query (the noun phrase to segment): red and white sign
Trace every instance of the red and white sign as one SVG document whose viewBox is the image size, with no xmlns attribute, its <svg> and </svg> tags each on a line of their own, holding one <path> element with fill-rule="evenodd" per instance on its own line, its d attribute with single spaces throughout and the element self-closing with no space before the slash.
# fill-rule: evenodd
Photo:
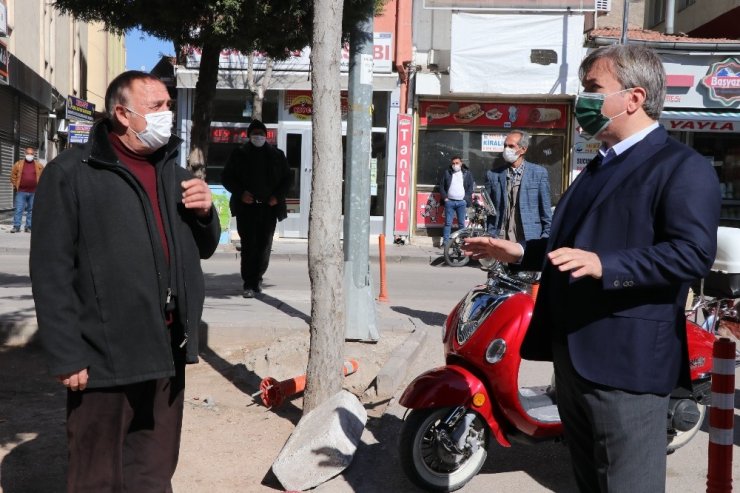
<svg viewBox="0 0 740 493">
<path fill-rule="evenodd" d="M 411 193 L 412 135 L 413 131 L 412 116 L 399 113 L 398 117 L 396 169 L 395 217 L 394 220 L 394 235 L 400 235 L 404 236 L 409 235 L 410 226 L 411 204 Z"/>
<path fill-rule="evenodd" d="M 721 133 L 735 133 L 740 131 L 740 122 L 724 121 L 698 120 L 670 119 L 661 119 L 660 122 L 670 131 L 708 132 Z"/>
<path fill-rule="evenodd" d="M 420 122 L 422 126 L 451 126 L 474 127 L 515 128 L 545 128 L 549 129 L 566 128 L 567 124 L 568 106 L 563 104 L 546 104 L 492 103 L 468 101 L 423 101 L 420 106 Z"/>
<path fill-rule="evenodd" d="M 378 73 L 392 73 L 392 32 L 375 32 L 374 36 L 373 59 L 373 72 Z M 310 71 L 311 67 L 310 60 L 310 46 L 300 50 L 292 51 L 286 59 L 274 61 L 273 70 L 278 71 Z M 232 49 L 225 49 L 220 52 L 219 69 L 237 69 L 246 70 L 248 66 L 248 55 L 238 50 Z M 202 51 L 201 48 L 186 45 L 184 52 L 187 68 L 199 68 Z M 254 69 L 260 71 L 265 70 L 268 58 L 264 53 L 254 52 Z M 349 45 L 344 45 L 341 50 L 340 70 L 346 73 L 349 69 Z"/>
</svg>

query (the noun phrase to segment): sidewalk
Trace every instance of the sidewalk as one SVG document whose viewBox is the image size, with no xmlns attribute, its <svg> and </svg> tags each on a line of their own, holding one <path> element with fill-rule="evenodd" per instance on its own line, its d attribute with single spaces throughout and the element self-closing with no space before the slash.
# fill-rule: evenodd
<svg viewBox="0 0 740 493">
<path fill-rule="evenodd" d="M 441 248 L 433 246 L 433 239 L 429 237 L 416 237 L 410 244 L 402 245 L 387 243 L 385 248 L 387 263 L 408 261 L 415 262 L 431 263 L 441 257 Z M 307 259 L 307 251 L 308 243 L 307 239 L 276 238 L 273 242 L 271 258 L 292 260 L 301 259 Z M 30 249 L 30 234 L 25 232 L 11 234 L 12 225 L 8 224 L 0 224 L 0 254 L 20 254 L 27 253 Z M 378 235 L 370 236 L 369 252 L 371 260 L 377 260 L 379 256 L 379 248 Z M 232 244 L 220 244 L 214 255 L 239 255 L 236 247 Z"/>
<path fill-rule="evenodd" d="M 241 297 L 239 273 L 239 253 L 233 244 L 220 245 L 212 258 L 202 262 L 206 284 L 206 296 L 203 315 L 205 341 L 212 345 L 228 344 L 241 340 L 263 340 L 298 331 L 307 330 L 310 317 L 310 286 L 307 273 L 307 239 L 277 239 L 273 242 L 272 263 L 266 279 L 268 288 L 257 300 L 245 300 Z M 33 338 L 38 329 L 28 276 L 28 258 L 31 233 L 10 233 L 11 225 L 0 223 L 0 272 L 4 272 L 7 278 L 4 288 L 0 294 L 0 343 L 14 345 L 24 344 Z M 441 261 L 439 249 L 432 246 L 432 238 L 422 238 L 417 243 L 408 245 L 386 245 L 387 264 L 410 263 L 420 266 Z M 377 326 L 384 331 L 413 331 L 414 325 L 407 316 L 387 304 L 377 303 Z M 378 254 L 378 238 L 373 237 L 370 246 L 371 261 L 377 266 Z M 289 266 L 280 269 L 281 260 L 289 262 Z"/>
</svg>

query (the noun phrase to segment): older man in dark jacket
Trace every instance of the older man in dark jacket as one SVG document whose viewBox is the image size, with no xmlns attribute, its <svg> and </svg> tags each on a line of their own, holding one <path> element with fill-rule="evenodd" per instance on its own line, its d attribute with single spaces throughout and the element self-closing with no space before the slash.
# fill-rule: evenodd
<svg viewBox="0 0 740 493">
<path fill-rule="evenodd" d="M 47 352 L 50 370 L 67 389 L 68 491 L 171 491 L 170 482 L 177 463 L 183 409 L 184 363 L 197 361 L 198 327 L 204 300 L 204 283 L 199 259 L 209 257 L 217 247 L 220 230 L 207 185 L 177 165 L 181 140 L 170 133 L 172 117 L 167 89 L 158 79 L 146 73 L 132 71 L 121 74 L 111 82 L 106 95 L 107 119 L 94 124 L 87 145 L 66 151 L 47 165 L 38 186 L 30 258 L 32 283 L 41 340 Z"/>
</svg>

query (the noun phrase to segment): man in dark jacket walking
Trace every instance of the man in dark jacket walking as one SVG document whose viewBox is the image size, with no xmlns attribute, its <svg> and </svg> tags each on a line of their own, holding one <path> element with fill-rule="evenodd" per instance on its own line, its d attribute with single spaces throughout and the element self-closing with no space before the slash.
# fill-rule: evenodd
<svg viewBox="0 0 740 493">
<path fill-rule="evenodd" d="M 444 247 L 449 239 L 453 218 L 456 216 L 458 220 L 458 227 L 461 228 L 465 227 L 465 223 L 467 208 L 472 206 L 472 196 L 475 186 L 473 175 L 464 164 L 462 160 L 459 156 L 454 156 L 449 167 L 444 171 L 438 187 L 441 197 L 441 202 L 444 203 L 445 217 L 445 224 L 443 230 L 443 236 L 442 247 Z"/>
<path fill-rule="evenodd" d="M 266 142 L 266 126 L 259 120 L 252 120 L 247 131 L 249 141 L 233 151 L 222 172 L 222 184 L 231 194 L 230 207 L 232 215 L 236 217 L 237 227 L 241 242 L 241 276 L 243 280 L 243 297 L 250 298 L 261 291 L 262 278 L 268 267 L 273 237 L 277 221 L 281 221 L 287 217 L 287 211 L 285 199 L 292 182 L 292 177 L 284 152 Z"/>
<path fill-rule="evenodd" d="M 68 491 L 171 491 L 171 480 L 177 464 L 184 399 L 184 363 L 198 361 L 198 326 L 204 302 L 204 283 L 199 259 L 210 257 L 217 247 L 220 229 L 207 184 L 177 165 L 181 140 L 171 134 L 172 114 L 169 110 L 170 99 L 164 83 L 148 73 L 128 71 L 113 79 L 106 93 L 107 118 L 93 125 L 87 145 L 65 151 L 47 165 L 37 188 L 30 261 L 32 284 L 41 341 L 48 355 L 49 370 L 67 389 Z"/>
</svg>

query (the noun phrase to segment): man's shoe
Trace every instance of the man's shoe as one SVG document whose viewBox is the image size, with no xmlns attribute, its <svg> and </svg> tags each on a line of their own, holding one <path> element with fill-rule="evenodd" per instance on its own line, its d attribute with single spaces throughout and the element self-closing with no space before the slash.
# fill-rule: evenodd
<svg viewBox="0 0 740 493">
<path fill-rule="evenodd" d="M 28 233 L 32 232 L 31 231 L 31 228 L 30 227 L 26 227 L 24 231 Z"/>
<path fill-rule="evenodd" d="M 20 231 L 20 229 L 18 228 L 14 228 L 9 232 L 14 233 L 19 233 Z"/>
<path fill-rule="evenodd" d="M 254 291 L 251 289 L 245 289 L 242 294 L 243 298 L 254 298 Z"/>
<path fill-rule="evenodd" d="M 262 289 L 260 285 L 259 284 L 253 288 L 254 293 L 261 293 L 262 291 Z"/>
</svg>

